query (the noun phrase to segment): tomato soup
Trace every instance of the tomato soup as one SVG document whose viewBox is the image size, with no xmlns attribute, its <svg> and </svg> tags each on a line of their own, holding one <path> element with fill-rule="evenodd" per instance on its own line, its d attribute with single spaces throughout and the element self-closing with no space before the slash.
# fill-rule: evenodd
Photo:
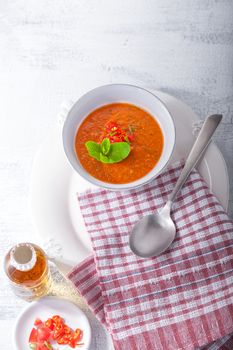
<svg viewBox="0 0 233 350">
<path fill-rule="evenodd" d="M 126 103 L 112 103 L 114 104 L 105 105 L 91 112 L 84 120 L 78 129 L 75 140 L 75 146 L 76 154 L 83 168 L 92 176 L 104 182 L 115 184 L 122 184 L 132 182 L 143 177 L 151 171 L 159 160 L 162 153 L 164 141 L 162 131 L 157 121 L 146 111 L 134 105 Z M 88 141 L 93 141 L 99 144 L 106 123 L 112 123 L 122 130 L 122 133 L 127 134 L 127 140 L 130 144 L 131 149 L 127 158 L 117 163 L 111 164 L 107 164 L 92 158 L 89 154 L 84 144 Z M 111 142 L 114 142 L 114 131 L 112 134 Z"/>
</svg>

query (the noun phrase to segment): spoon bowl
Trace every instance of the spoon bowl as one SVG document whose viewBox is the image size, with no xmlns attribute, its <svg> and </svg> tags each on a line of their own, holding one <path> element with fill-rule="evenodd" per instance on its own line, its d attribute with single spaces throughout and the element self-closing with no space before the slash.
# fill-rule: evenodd
<svg viewBox="0 0 233 350">
<path fill-rule="evenodd" d="M 132 251 L 137 255 L 144 258 L 147 258 L 158 255 L 165 251 L 167 248 L 173 241 L 175 237 L 176 231 L 175 225 L 170 216 L 170 207 L 168 202 L 165 207 L 160 211 L 154 214 L 148 215 L 146 216 L 135 225 L 130 236 L 130 246 Z M 164 239 L 160 239 L 162 235 Z"/>
</svg>

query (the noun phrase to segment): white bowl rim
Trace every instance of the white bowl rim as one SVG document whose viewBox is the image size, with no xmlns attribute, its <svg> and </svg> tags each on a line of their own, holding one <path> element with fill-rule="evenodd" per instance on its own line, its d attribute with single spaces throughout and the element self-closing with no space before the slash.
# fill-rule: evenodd
<svg viewBox="0 0 233 350">
<path fill-rule="evenodd" d="M 165 104 L 157 95 L 150 91 L 142 87 L 136 85 L 123 83 L 114 83 L 108 84 L 98 86 L 88 91 L 80 97 L 75 102 L 71 108 L 68 112 L 66 119 L 63 126 L 62 132 L 62 136 L 63 148 L 67 159 L 70 165 L 73 169 L 76 172 L 86 180 L 96 186 L 104 188 L 109 190 L 116 191 L 129 190 L 138 188 L 149 183 L 161 174 L 167 166 L 172 157 L 174 150 L 176 142 L 176 128 L 173 117 Z M 77 103 L 83 98 L 88 97 L 88 95 L 92 94 L 96 91 L 102 88 L 107 88 L 114 86 L 124 86 L 135 88 L 143 91 L 149 94 L 155 98 L 161 104 L 168 114 L 172 123 L 174 134 L 174 141 L 170 153 L 170 155 L 167 160 L 163 167 L 155 174 L 154 174 L 146 180 L 144 178 L 152 172 L 154 168 L 147 174 L 143 177 L 132 182 L 122 184 L 118 184 L 108 183 L 100 180 L 94 177 L 90 174 L 82 167 L 80 167 L 84 170 L 80 172 L 72 163 L 69 158 L 69 153 L 66 147 L 66 144 L 64 136 L 64 132 L 68 118 L 73 109 L 75 108 Z M 96 109 L 100 107 L 101 106 L 97 106 Z M 84 116 L 83 120 L 86 118 Z"/>
</svg>

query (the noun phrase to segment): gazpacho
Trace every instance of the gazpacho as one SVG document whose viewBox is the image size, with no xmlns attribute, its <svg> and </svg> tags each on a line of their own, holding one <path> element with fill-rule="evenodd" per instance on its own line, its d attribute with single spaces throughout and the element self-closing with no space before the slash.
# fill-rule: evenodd
<svg viewBox="0 0 233 350">
<path fill-rule="evenodd" d="M 122 184 L 135 181 L 143 177 L 151 171 L 159 160 L 162 153 L 164 140 L 161 128 L 155 118 L 146 111 L 134 105 L 126 103 L 113 103 L 101 107 L 93 111 L 86 117 L 78 128 L 75 140 L 75 148 L 76 154 L 83 168 L 92 176 L 104 182 L 115 184 Z"/>
</svg>

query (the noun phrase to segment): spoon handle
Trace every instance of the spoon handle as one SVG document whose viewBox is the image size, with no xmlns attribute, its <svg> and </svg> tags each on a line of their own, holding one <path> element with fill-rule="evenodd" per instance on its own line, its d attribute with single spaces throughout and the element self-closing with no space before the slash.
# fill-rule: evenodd
<svg viewBox="0 0 233 350">
<path fill-rule="evenodd" d="M 206 149 L 209 144 L 214 133 L 222 118 L 222 115 L 218 114 L 214 114 L 206 118 L 206 119 L 190 152 L 181 173 L 175 186 L 172 192 L 169 196 L 167 204 L 171 206 L 177 194 L 180 190 L 187 179 L 190 173 L 197 163 L 198 161 L 204 153 Z"/>
</svg>

